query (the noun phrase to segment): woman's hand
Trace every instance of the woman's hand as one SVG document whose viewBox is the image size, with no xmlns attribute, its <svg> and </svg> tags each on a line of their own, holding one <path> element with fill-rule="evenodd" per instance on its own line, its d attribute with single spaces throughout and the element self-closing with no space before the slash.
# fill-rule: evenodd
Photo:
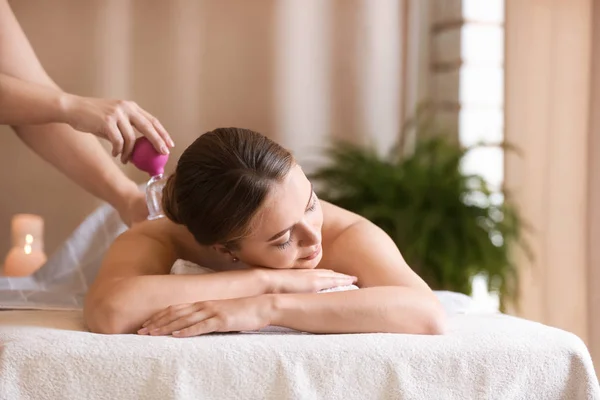
<svg viewBox="0 0 600 400">
<path fill-rule="evenodd" d="M 75 129 L 84 132 L 88 132 L 111 142 L 113 158 L 121 154 L 121 162 L 126 163 L 131 155 L 136 137 L 134 128 L 150 140 L 156 150 L 163 154 L 169 154 L 169 147 L 173 147 L 174 143 L 170 136 L 160 122 L 153 116 L 133 102 L 120 100 L 113 100 L 82 97 L 65 93 L 62 103 L 65 121 Z"/>
<path fill-rule="evenodd" d="M 224 332 L 257 330 L 269 326 L 273 310 L 273 306 L 269 296 L 262 295 L 258 296 L 223 300 L 215 300 L 171 306 L 156 314 L 143 324 L 137 334 L 162 335 L 171 335 L 179 337 L 189 337 L 214 332 Z"/>
<path fill-rule="evenodd" d="M 280 270 L 268 269 L 264 269 L 267 276 L 269 293 L 315 293 L 325 289 L 328 289 L 339 286 L 345 286 L 353 284 L 357 281 L 357 277 L 348 275 L 325 269 L 284 269 Z"/>
</svg>

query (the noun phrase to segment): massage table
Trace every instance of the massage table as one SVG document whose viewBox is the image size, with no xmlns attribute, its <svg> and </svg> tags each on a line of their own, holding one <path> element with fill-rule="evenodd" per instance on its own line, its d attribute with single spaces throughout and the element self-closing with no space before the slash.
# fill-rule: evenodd
<svg viewBox="0 0 600 400">
<path fill-rule="evenodd" d="M 397 334 L 311 334 L 271 326 L 261 331 L 206 335 L 190 338 L 157 337 L 133 335 L 103 335 L 89 332 L 82 321 L 82 301 L 106 248 L 124 228 L 110 207 L 103 206 L 90 216 L 46 265 L 30 278 L 0 278 L 0 399 L 217 399 L 328 399 L 449 399 L 541 399 L 600 399 L 600 390 L 590 355 L 584 343 L 572 333 L 494 311 L 478 311 L 470 297 L 450 292 L 436 292 L 449 316 L 448 333 L 440 336 Z"/>
</svg>

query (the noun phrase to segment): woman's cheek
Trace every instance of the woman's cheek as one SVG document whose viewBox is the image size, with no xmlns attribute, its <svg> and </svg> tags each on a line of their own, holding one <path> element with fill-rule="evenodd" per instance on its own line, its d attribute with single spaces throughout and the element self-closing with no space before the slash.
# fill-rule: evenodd
<svg viewBox="0 0 600 400">
<path fill-rule="evenodd" d="M 292 249 L 287 249 L 283 251 L 276 248 L 272 250 L 261 254 L 261 261 L 259 264 L 269 268 L 278 269 L 285 269 L 290 268 L 294 265 L 295 259 L 294 255 L 296 252 Z"/>
<path fill-rule="evenodd" d="M 278 255 L 277 265 L 281 268 L 293 268 L 295 264 L 297 256 L 297 250 L 294 248 L 290 248 Z"/>
<path fill-rule="evenodd" d="M 285 265 L 289 268 L 293 268 L 295 265 L 297 259 L 297 255 L 298 253 L 296 249 L 295 248 L 288 250 L 288 254 L 286 254 L 286 261 Z"/>
</svg>

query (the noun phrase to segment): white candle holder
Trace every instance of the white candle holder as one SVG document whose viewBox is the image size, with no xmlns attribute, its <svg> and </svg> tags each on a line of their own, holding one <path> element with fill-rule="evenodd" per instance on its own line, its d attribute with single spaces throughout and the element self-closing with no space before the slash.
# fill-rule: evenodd
<svg viewBox="0 0 600 400">
<path fill-rule="evenodd" d="M 3 270 L 4 276 L 27 276 L 38 270 L 47 261 L 47 257 L 44 251 L 43 235 L 44 227 L 44 222 L 41 216 L 30 214 L 18 214 L 12 217 L 11 228 L 12 247 L 6 257 Z"/>
</svg>

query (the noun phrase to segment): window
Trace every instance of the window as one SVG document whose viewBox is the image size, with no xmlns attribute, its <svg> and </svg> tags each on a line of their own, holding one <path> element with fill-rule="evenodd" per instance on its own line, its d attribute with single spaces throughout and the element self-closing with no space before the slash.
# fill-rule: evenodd
<svg viewBox="0 0 600 400">
<path fill-rule="evenodd" d="M 482 143 L 499 143 L 503 141 L 504 123 L 504 0 L 442 0 L 431 2 L 431 59 L 430 94 L 436 105 L 436 116 L 458 132 L 458 140 L 464 147 Z M 504 171 L 504 156 L 502 148 L 491 146 L 471 151 L 465 159 L 462 168 L 464 172 L 483 176 L 493 190 L 502 187 Z M 488 292 L 486 278 L 478 275 L 473 282 L 473 295 L 479 307 L 486 309 L 497 308 L 499 301 L 497 294 Z M 498 201 L 502 201 L 502 196 L 498 195 Z"/>
<path fill-rule="evenodd" d="M 462 61 L 459 73 L 459 105 L 458 130 L 460 143 L 467 146 L 481 142 L 496 143 L 503 141 L 504 119 L 504 1 L 500 0 L 462 0 L 462 18 L 460 56 Z M 474 150 L 469 153 L 462 167 L 465 172 L 481 174 L 494 190 L 501 188 L 503 181 L 504 155 L 501 147 L 489 147 Z M 476 276 L 473 282 L 473 296 L 479 306 L 486 309 L 497 307 L 499 302 L 498 295 L 487 291 L 486 277 Z"/>
</svg>

